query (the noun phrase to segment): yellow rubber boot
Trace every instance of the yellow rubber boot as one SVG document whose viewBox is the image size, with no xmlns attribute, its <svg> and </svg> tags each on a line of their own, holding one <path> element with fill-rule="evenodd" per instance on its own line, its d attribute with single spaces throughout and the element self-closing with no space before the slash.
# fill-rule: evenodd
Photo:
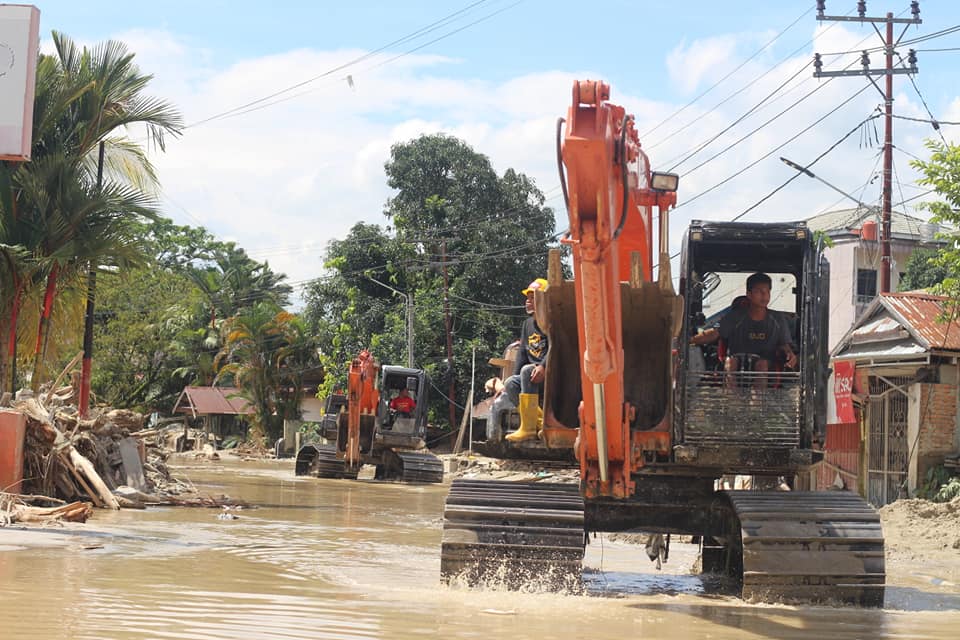
<svg viewBox="0 0 960 640">
<path fill-rule="evenodd" d="M 538 395 L 521 393 L 519 396 L 519 404 L 518 409 L 520 417 L 520 426 L 518 430 L 506 436 L 506 439 L 512 442 L 517 442 L 538 437 Z"/>
</svg>

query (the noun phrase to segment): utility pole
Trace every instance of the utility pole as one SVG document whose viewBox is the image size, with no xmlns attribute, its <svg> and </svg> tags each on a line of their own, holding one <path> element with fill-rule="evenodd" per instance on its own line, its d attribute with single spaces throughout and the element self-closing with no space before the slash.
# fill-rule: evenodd
<svg viewBox="0 0 960 640">
<path fill-rule="evenodd" d="M 447 361 L 449 369 L 449 385 L 448 396 L 449 416 L 451 428 L 454 428 L 456 424 L 456 408 L 454 402 L 455 393 L 454 374 L 453 348 L 451 322 L 449 306 L 448 281 L 448 276 L 446 260 L 446 238 L 442 239 L 441 253 L 442 269 L 444 285 L 444 308 L 446 339 Z"/>
<path fill-rule="evenodd" d="M 91 387 L 93 339 L 95 313 L 96 263 L 91 259 L 88 275 L 88 287 L 86 305 L 83 344 L 83 357 L 81 367 L 81 374 L 78 413 L 81 418 L 87 418 L 89 411 L 89 399 Z M 97 188 L 99 194 L 102 188 L 103 169 L 105 150 L 105 143 L 101 140 L 98 151 Z"/>
<path fill-rule="evenodd" d="M 413 304 L 412 293 L 404 293 L 394 288 L 367 275 L 368 280 L 389 290 L 403 299 L 405 304 L 406 316 L 407 368 L 414 368 L 414 333 L 413 310 Z"/>
<path fill-rule="evenodd" d="M 884 95 L 885 115 L 881 228 L 882 255 L 880 293 L 890 292 L 891 260 L 890 242 L 891 232 L 892 154 L 893 149 L 892 134 L 893 75 L 918 73 L 916 53 L 913 49 L 909 50 L 908 58 L 909 68 L 893 69 L 893 60 L 895 43 L 893 31 L 894 23 L 907 25 L 897 42 L 902 38 L 909 26 L 922 24 L 918 0 L 913 0 L 910 5 L 912 18 L 895 18 L 892 12 L 888 12 L 885 17 L 866 17 L 866 0 L 859 0 L 857 4 L 858 16 L 825 16 L 825 0 L 817 0 L 817 21 L 869 22 L 880 36 L 880 30 L 876 27 L 876 23 L 885 23 L 886 27 L 884 42 L 885 65 L 884 69 L 871 69 L 869 65 L 869 54 L 865 49 L 861 55 L 862 68 L 858 70 L 823 71 L 820 53 L 814 53 L 814 77 L 866 76 L 877 86 L 872 76 L 885 75 L 885 90 L 880 92 Z"/>
</svg>

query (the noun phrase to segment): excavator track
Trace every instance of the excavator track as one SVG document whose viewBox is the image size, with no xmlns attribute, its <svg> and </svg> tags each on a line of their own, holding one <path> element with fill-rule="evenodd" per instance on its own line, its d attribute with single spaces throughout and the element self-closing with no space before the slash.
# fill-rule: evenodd
<svg viewBox="0 0 960 640">
<path fill-rule="evenodd" d="M 583 500 L 577 485 L 455 479 L 445 504 L 441 557 L 441 577 L 448 582 L 463 582 L 471 586 L 493 584 L 512 589 L 579 590 L 585 541 Z"/>
<path fill-rule="evenodd" d="M 786 492 L 726 491 L 739 521 L 744 599 L 772 602 L 841 603 L 875 607 L 883 606 L 885 573 L 884 544 L 879 514 L 858 495 L 845 492 Z"/>
<path fill-rule="evenodd" d="M 337 458 L 335 445 L 313 444 L 303 445 L 298 453 L 295 464 L 295 476 L 307 475 L 322 478 L 357 479 L 358 469 L 348 469 L 344 461 Z"/>
<path fill-rule="evenodd" d="M 442 483 L 444 474 L 442 461 L 431 453 L 427 452 L 387 450 L 383 454 L 383 463 L 377 466 L 376 479 L 398 481 L 408 483 Z"/>
</svg>

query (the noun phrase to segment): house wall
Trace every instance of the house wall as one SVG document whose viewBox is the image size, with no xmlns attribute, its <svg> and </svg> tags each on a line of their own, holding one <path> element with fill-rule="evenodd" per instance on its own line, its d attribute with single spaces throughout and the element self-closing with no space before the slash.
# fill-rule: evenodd
<svg viewBox="0 0 960 640">
<path fill-rule="evenodd" d="M 862 242 L 854 239 L 835 240 L 835 245 L 824 252 L 831 266 L 829 338 L 828 346 L 831 352 L 857 319 L 858 312 L 863 310 L 870 301 L 866 299 L 858 299 L 856 286 L 858 269 L 873 269 L 877 271 L 877 291 L 880 291 L 881 248 L 879 243 Z M 920 245 L 915 242 L 891 242 L 891 291 L 897 291 L 899 287 L 899 274 L 905 271 L 907 262 L 912 254 Z"/>
<path fill-rule="evenodd" d="M 957 387 L 953 384 L 926 384 L 920 384 L 918 433 L 916 448 L 916 481 L 922 486 L 929 467 L 942 463 L 944 455 L 953 452 L 957 429 Z"/>
<path fill-rule="evenodd" d="M 300 406 L 302 415 L 303 422 L 320 422 L 323 416 L 324 404 L 322 399 L 305 395 L 302 397 Z"/>
<path fill-rule="evenodd" d="M 828 347 L 831 351 L 850 328 L 854 320 L 854 309 L 853 296 L 856 283 L 856 254 L 857 242 L 837 242 L 833 247 L 827 248 L 824 252 L 830 264 L 830 303 Z"/>
</svg>

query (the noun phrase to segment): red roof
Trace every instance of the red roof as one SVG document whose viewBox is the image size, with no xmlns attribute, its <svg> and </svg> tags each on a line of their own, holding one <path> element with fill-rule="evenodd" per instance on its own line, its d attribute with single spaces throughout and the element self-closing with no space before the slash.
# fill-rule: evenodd
<svg viewBox="0 0 960 640">
<path fill-rule="evenodd" d="M 881 294 L 886 305 L 912 328 L 928 349 L 960 350 L 960 324 L 955 318 L 948 322 L 943 319 L 946 297 L 933 295 L 922 291 L 912 291 L 910 292 Z"/>
<path fill-rule="evenodd" d="M 172 412 L 190 413 L 195 417 L 199 415 L 248 415 L 254 413 L 254 408 L 248 401 L 238 395 L 238 389 L 231 387 L 215 387 L 187 386 L 179 396 Z"/>
</svg>

